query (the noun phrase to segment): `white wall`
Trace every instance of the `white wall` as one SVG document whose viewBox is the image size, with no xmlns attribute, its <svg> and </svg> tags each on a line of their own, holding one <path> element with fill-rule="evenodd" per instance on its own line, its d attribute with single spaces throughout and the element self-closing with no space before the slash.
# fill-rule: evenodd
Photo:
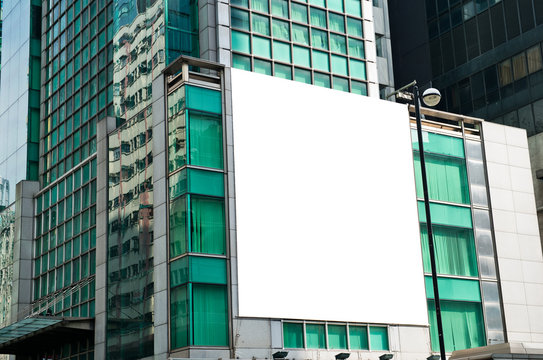
<svg viewBox="0 0 543 360">
<path fill-rule="evenodd" d="M 428 322 L 424 287 L 408 113 L 405 106 L 370 98 L 248 72 L 232 69 L 232 93 L 234 136 L 239 304 L 239 316 L 426 325 Z"/>
</svg>

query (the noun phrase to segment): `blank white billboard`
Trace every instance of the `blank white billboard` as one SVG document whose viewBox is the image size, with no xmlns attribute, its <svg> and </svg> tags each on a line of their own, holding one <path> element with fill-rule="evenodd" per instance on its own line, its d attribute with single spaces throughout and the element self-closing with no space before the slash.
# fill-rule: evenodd
<svg viewBox="0 0 543 360">
<path fill-rule="evenodd" d="M 405 106 L 366 97 L 239 70 L 232 68 L 232 82 L 235 170 L 239 301 L 239 316 L 273 318 L 427 325 L 428 321 L 424 285 L 408 112 Z"/>
</svg>

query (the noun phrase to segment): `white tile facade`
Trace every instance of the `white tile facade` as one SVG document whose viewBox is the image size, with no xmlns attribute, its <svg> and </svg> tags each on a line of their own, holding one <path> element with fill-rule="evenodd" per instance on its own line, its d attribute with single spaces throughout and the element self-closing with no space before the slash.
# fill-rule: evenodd
<svg viewBox="0 0 543 360">
<path fill-rule="evenodd" d="M 493 220 L 494 220 L 498 264 L 502 287 L 506 327 L 509 341 L 540 342 L 543 338 L 543 258 L 540 241 L 527 139 L 525 130 L 491 123 L 483 123 L 483 137 L 487 162 L 488 178 Z"/>
</svg>

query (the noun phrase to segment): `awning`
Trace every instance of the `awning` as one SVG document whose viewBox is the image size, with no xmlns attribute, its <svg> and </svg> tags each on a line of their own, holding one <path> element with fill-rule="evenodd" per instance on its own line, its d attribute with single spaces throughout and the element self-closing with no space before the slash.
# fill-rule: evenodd
<svg viewBox="0 0 543 360">
<path fill-rule="evenodd" d="M 6 327 L 0 329 L 0 354 L 10 354 L 19 355 L 35 353 L 41 349 L 49 349 L 61 343 L 74 340 L 93 333 L 94 329 L 94 320 L 91 318 L 67 318 L 47 316 L 41 316 L 21 320 Z"/>
</svg>

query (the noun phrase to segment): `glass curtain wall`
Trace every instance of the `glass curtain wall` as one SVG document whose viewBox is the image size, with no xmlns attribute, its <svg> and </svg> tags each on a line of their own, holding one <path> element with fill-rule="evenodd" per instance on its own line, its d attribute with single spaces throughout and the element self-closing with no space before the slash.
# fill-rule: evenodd
<svg viewBox="0 0 543 360">
<path fill-rule="evenodd" d="M 484 317 L 491 318 L 485 310 L 481 287 L 487 274 L 481 267 L 478 233 L 480 226 L 477 215 L 480 207 L 486 205 L 480 203 L 481 192 L 486 192 L 486 183 L 473 184 L 471 158 L 466 156 L 464 138 L 427 132 L 423 133 L 430 206 L 438 280 L 441 301 L 445 346 L 447 352 L 487 345 L 487 334 L 489 330 Z M 423 201 L 419 201 L 419 217 L 421 224 L 421 237 L 423 258 L 430 323 L 432 350 L 437 352 L 439 348 L 432 284 L 426 217 Z M 423 198 L 419 150 L 416 131 L 412 130 L 417 194 L 418 199 Z M 487 216 L 487 229 L 490 234 L 490 220 Z M 491 265 L 495 267 L 492 252 Z M 497 319 L 501 325 L 501 315 Z M 479 165 L 483 165 L 481 156 Z M 483 172 L 484 181 L 484 167 L 480 167 Z M 491 235 L 489 239 L 492 248 Z"/>
<path fill-rule="evenodd" d="M 182 85 L 169 93 L 167 101 L 168 129 L 169 209 L 170 307 L 170 342 L 172 350 L 189 346 L 229 346 L 227 279 L 225 193 L 224 187 L 222 109 L 221 91 L 188 85 Z"/>
</svg>

